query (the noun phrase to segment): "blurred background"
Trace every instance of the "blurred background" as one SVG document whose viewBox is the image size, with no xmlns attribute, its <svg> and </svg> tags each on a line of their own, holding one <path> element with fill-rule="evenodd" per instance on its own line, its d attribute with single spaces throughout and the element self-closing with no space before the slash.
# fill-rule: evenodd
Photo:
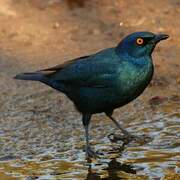
<svg viewBox="0 0 180 180">
<path fill-rule="evenodd" d="M 174 0 L 110 0 L 25 0 L 0 0 L 0 129 L 0 180 L 23 179 L 29 180 L 40 179 L 74 179 L 102 180 L 162 178 L 167 179 L 180 179 L 180 61 L 180 55 L 179 51 L 180 45 L 180 0 Z M 125 107 L 116 110 L 115 114 L 116 118 L 122 121 L 127 130 L 138 135 L 147 134 L 151 139 L 146 142 L 131 143 L 122 148 L 122 143 L 108 136 L 111 132 L 119 133 L 112 123 L 102 114 L 94 116 L 91 125 L 92 143 L 96 150 L 104 153 L 101 159 L 95 160 L 89 165 L 85 160 L 85 154 L 82 150 L 84 146 L 84 130 L 81 124 L 81 118 L 74 108 L 71 102 L 62 94 L 42 84 L 33 82 L 23 82 L 14 80 L 13 76 L 20 72 L 31 71 L 53 66 L 77 57 L 94 53 L 102 49 L 114 46 L 125 36 L 133 31 L 149 31 L 170 34 L 170 39 L 159 44 L 153 55 L 155 67 L 155 75 L 150 85 L 140 97 Z"/>
</svg>

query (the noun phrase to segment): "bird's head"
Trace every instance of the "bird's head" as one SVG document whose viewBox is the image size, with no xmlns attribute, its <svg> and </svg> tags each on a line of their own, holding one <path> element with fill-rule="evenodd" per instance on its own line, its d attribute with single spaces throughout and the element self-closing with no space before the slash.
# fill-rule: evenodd
<svg viewBox="0 0 180 180">
<path fill-rule="evenodd" d="M 168 38 L 169 36 L 165 34 L 156 34 L 149 32 L 136 32 L 127 36 L 118 44 L 117 49 L 116 47 L 118 53 L 128 54 L 130 56 L 135 58 L 139 58 L 149 56 L 151 56 L 151 54 L 153 51 L 157 43 Z"/>
</svg>

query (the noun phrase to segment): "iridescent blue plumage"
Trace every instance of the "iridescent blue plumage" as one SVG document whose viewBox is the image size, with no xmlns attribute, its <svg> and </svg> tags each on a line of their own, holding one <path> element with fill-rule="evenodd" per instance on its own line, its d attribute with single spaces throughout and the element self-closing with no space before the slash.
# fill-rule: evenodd
<svg viewBox="0 0 180 180">
<path fill-rule="evenodd" d="M 113 110 L 128 103 L 140 95 L 151 81 L 154 69 L 151 54 L 154 49 L 156 44 L 161 40 L 168 38 L 168 36 L 163 34 L 158 35 L 148 32 L 138 32 L 131 34 L 122 40 L 116 47 L 103 50 L 95 54 L 88 56 L 78 58 L 57 66 L 32 73 L 23 73 L 16 76 L 16 79 L 31 80 L 39 81 L 48 85 L 66 94 L 74 103 L 77 109 L 84 115 L 82 120 L 85 127 L 87 147 L 86 151 L 88 156 L 92 156 L 93 152 L 90 148 L 88 136 L 88 126 L 92 114 L 97 113 L 105 112 L 123 132 L 127 137 L 131 137 L 117 122 L 112 116 Z"/>
</svg>

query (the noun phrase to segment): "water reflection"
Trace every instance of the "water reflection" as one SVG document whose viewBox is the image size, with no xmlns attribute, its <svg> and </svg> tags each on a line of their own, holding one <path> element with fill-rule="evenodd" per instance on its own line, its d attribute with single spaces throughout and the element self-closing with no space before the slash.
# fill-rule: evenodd
<svg viewBox="0 0 180 180">
<path fill-rule="evenodd" d="M 127 164 L 123 164 L 119 162 L 114 158 L 109 162 L 108 163 L 108 167 L 103 169 L 106 171 L 107 171 L 106 176 L 106 177 L 101 178 L 102 175 L 98 174 L 98 173 L 93 171 L 91 165 L 92 167 L 91 163 L 89 166 L 88 172 L 86 180 L 115 180 L 121 179 L 123 178 L 119 176 L 119 172 L 122 172 L 120 171 L 131 174 L 136 174 L 136 172 L 132 167 L 132 166 Z"/>
</svg>

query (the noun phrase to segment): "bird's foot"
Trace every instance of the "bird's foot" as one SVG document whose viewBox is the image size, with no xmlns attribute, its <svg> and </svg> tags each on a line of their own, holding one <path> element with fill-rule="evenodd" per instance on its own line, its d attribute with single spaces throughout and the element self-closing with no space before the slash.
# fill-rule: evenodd
<svg viewBox="0 0 180 180">
<path fill-rule="evenodd" d="M 90 146 L 87 146 L 86 149 L 86 159 L 94 158 L 98 158 L 99 157 L 97 153 L 93 150 L 92 149 Z"/>
<path fill-rule="evenodd" d="M 113 142 L 122 141 L 126 144 L 127 144 L 136 138 L 136 137 L 130 134 L 131 133 L 120 134 L 116 134 L 112 133 L 108 135 L 108 138 L 111 139 L 109 140 Z"/>
<path fill-rule="evenodd" d="M 139 144 L 145 144 L 153 140 L 152 139 L 150 136 L 149 136 L 142 134 L 143 135 L 134 136 L 134 141 L 138 143 Z"/>
<path fill-rule="evenodd" d="M 108 134 L 108 138 L 109 138 L 111 142 L 116 142 L 121 141 L 125 144 L 127 144 L 132 141 L 137 143 L 144 144 L 152 140 L 152 138 L 145 135 L 138 136 L 132 135 L 128 133 L 129 134 L 122 134 L 124 135 L 120 134 L 116 134 L 112 133 L 109 135 Z"/>
</svg>

